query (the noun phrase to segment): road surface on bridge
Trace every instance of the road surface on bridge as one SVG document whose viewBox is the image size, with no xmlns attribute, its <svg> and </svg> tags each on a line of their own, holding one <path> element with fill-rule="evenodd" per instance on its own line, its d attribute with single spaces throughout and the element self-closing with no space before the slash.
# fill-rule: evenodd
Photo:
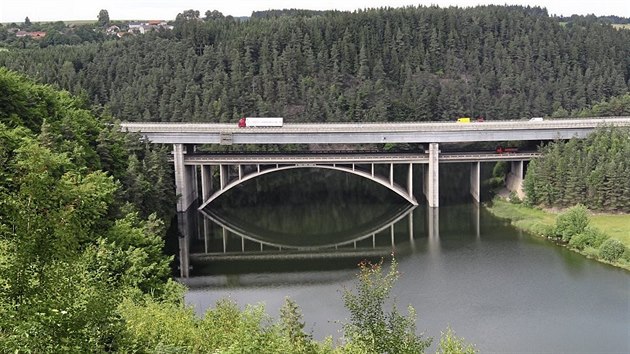
<svg viewBox="0 0 630 354">
<path fill-rule="evenodd" d="M 567 139 L 573 137 L 583 138 L 600 126 L 630 126 L 630 117 L 593 117 L 580 119 L 560 119 L 537 121 L 522 120 L 474 122 L 469 123 L 443 122 L 349 123 L 287 123 L 281 127 L 239 128 L 236 123 L 161 123 L 149 122 L 141 123 L 127 122 L 121 123 L 121 130 L 140 133 L 153 143 L 194 144 L 305 144 L 318 143 L 341 144 L 366 143 L 427 143 L 523 140 L 540 140 Z"/>
</svg>

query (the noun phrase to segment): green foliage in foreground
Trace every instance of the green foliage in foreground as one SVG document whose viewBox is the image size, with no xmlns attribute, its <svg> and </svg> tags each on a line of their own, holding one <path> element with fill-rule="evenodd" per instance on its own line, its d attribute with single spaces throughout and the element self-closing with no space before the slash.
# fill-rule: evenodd
<svg viewBox="0 0 630 354">
<path fill-rule="evenodd" d="M 124 299 L 132 300 L 148 296 L 159 299 L 171 292 L 169 257 L 163 254 L 164 223 L 154 215 L 140 217 L 141 203 L 134 205 L 127 202 L 124 181 L 126 156 L 135 152 L 150 153 L 103 122 L 82 106 L 79 100 L 0 68 L 0 352 L 73 353 L 116 351 L 125 325 L 116 307 Z"/>
<path fill-rule="evenodd" d="M 354 290 L 345 289 L 343 297 L 345 304 L 352 316 L 344 326 L 344 341 L 335 347 L 331 338 L 318 342 L 304 332 L 304 324 L 298 305 L 288 298 L 280 311 L 280 320 L 274 323 L 261 305 L 248 305 L 242 310 L 233 301 L 221 300 L 201 318 L 196 316 L 191 308 L 183 306 L 181 301 L 161 301 L 147 297 L 144 302 L 125 300 L 118 308 L 125 326 L 118 350 L 124 352 L 220 353 L 334 353 L 338 354 L 423 353 L 430 346 L 432 339 L 415 334 L 415 313 L 411 307 L 408 316 L 401 316 L 394 306 L 391 312 L 385 314 L 384 305 L 398 276 L 397 265 L 393 259 L 389 272 L 384 275 L 382 263 L 375 264 L 361 263 Z M 474 346 L 465 344 L 450 328 L 441 337 L 437 353 L 476 353 Z"/>
<path fill-rule="evenodd" d="M 8 129 L 0 123 L 0 204 L 0 347 L 7 351 L 62 352 L 108 351 L 115 350 L 124 325 L 116 309 L 121 300 L 151 293 L 157 297 L 165 295 L 169 273 L 169 258 L 162 254 L 163 223 L 154 217 L 142 221 L 135 212 L 114 211 L 114 199 L 119 185 L 102 171 L 89 172 L 85 165 L 75 163 L 64 153 L 57 153 L 44 146 L 25 129 Z M 117 219 L 110 216 L 124 212 L 124 217 Z"/>
<path fill-rule="evenodd" d="M 124 339 L 120 347 L 121 352 L 151 352 L 200 353 L 329 353 L 333 351 L 331 342 L 317 343 L 302 331 L 301 316 L 294 303 L 287 299 L 283 308 L 280 322 L 275 324 L 266 313 L 262 305 L 248 305 L 243 311 L 233 301 L 221 300 L 201 318 L 196 317 L 192 309 L 170 302 L 161 302 L 150 300 L 143 304 L 126 301 L 120 306 L 120 310 L 127 325 L 125 331 Z"/>
<path fill-rule="evenodd" d="M 473 354 L 477 352 L 473 344 L 466 344 L 463 339 L 456 337 L 455 332 L 449 327 L 445 333 L 443 331 L 440 341 L 438 350 L 435 354 Z"/>
<path fill-rule="evenodd" d="M 383 274 L 382 262 L 378 264 L 372 264 L 364 262 L 360 263 L 360 272 L 358 276 L 356 294 L 348 290 L 344 291 L 343 297 L 346 308 L 351 312 L 350 322 L 344 325 L 345 336 L 354 348 L 361 348 L 361 352 L 370 353 L 422 353 L 430 346 L 432 339 L 423 339 L 421 335 L 416 335 L 415 322 L 415 311 L 411 305 L 408 309 L 409 314 L 405 317 L 398 312 L 395 305 L 390 313 L 385 313 L 384 308 L 385 303 L 389 296 L 395 282 L 398 278 L 397 263 L 393 259 L 390 270 L 387 274 Z"/>
<path fill-rule="evenodd" d="M 148 297 L 144 302 L 124 301 L 118 308 L 126 325 L 118 349 L 123 352 L 146 352 L 205 353 L 215 352 L 226 353 L 344 353 L 352 354 L 385 353 L 423 353 L 431 343 L 431 338 L 425 339 L 415 333 L 415 313 L 411 307 L 408 317 L 400 315 L 395 308 L 386 314 L 383 307 L 398 276 L 395 259 L 388 273 L 383 275 L 382 262 L 378 264 L 361 263 L 354 291 L 346 289 L 344 293 L 344 301 L 351 314 L 351 318 L 344 326 L 344 342 L 335 347 L 331 338 L 318 342 L 304 332 L 304 324 L 298 305 L 288 298 L 280 311 L 280 320 L 275 322 L 266 314 L 262 305 L 247 305 L 243 311 L 233 301 L 221 300 L 201 318 L 195 316 L 192 308 L 183 306 L 181 301 L 158 301 Z M 475 353 L 474 347 L 464 344 L 463 339 L 457 338 L 450 328 L 442 336 L 438 349 L 439 353 Z"/>
</svg>

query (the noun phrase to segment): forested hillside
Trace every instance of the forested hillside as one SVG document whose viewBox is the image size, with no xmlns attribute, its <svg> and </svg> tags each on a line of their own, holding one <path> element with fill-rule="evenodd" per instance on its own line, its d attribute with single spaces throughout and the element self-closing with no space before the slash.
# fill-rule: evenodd
<svg viewBox="0 0 630 354">
<path fill-rule="evenodd" d="M 592 210 L 619 212 L 630 212 L 630 131 L 618 128 L 616 129 L 603 129 L 583 140 L 573 139 L 566 142 L 556 142 L 541 149 L 543 156 L 531 162 L 529 166 L 524 185 L 528 201 L 532 204 L 537 205 L 567 207 L 580 203 Z"/>
<path fill-rule="evenodd" d="M 146 295 L 157 299 L 171 291 L 169 257 L 163 254 L 164 222 L 147 212 L 157 212 L 163 217 L 170 216 L 173 203 L 170 173 L 162 168 L 166 164 L 163 152 L 150 150 L 134 138 L 128 138 L 84 108 L 80 100 L 46 86 L 35 84 L 24 78 L 0 68 L 0 348 L 0 352 L 107 352 L 121 335 L 122 323 L 116 307 L 122 299 L 141 298 Z M 145 204 L 151 199 L 166 206 Z M 141 170 L 133 165 L 143 164 L 148 168 Z M 169 188 L 157 191 L 150 188 Z"/>
<path fill-rule="evenodd" d="M 549 16 L 544 9 L 513 6 L 483 6 L 469 9 L 428 7 L 316 13 L 295 11 L 287 15 L 261 14 L 243 22 L 214 12 L 200 20 L 198 11 L 187 11 L 177 16 L 174 32 L 162 32 L 96 44 L 0 52 L 0 64 L 28 74 L 83 96 L 96 104 L 109 106 L 113 115 L 123 120 L 184 121 L 232 121 L 241 116 L 283 116 L 289 122 L 332 121 L 399 121 L 452 120 L 459 116 L 483 115 L 490 119 L 514 119 L 576 111 L 605 99 L 626 93 L 630 76 L 630 31 L 618 30 L 594 17 L 573 17 L 567 24 Z"/>
</svg>

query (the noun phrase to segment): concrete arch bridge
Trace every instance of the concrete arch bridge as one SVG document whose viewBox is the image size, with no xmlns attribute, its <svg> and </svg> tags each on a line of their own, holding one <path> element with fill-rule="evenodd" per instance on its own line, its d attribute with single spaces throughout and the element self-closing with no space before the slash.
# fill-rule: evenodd
<svg viewBox="0 0 630 354">
<path fill-rule="evenodd" d="M 369 180 L 391 190 L 412 205 L 419 205 L 414 194 L 414 166 L 420 166 L 424 176 L 421 188 L 428 200 L 438 200 L 438 178 L 433 178 L 437 173 L 437 160 L 442 163 L 470 163 L 470 190 L 474 198 L 479 202 L 480 176 L 480 162 L 512 161 L 512 174 L 517 181 L 516 189 L 523 177 L 523 163 L 537 157 L 539 153 L 529 152 L 499 154 L 492 152 L 462 153 L 447 153 L 441 154 L 435 148 L 432 152 L 431 147 L 427 153 L 367 153 L 329 154 L 325 153 L 288 155 L 266 154 L 209 154 L 181 153 L 182 159 L 175 159 L 176 171 L 183 171 L 181 180 L 189 180 L 184 184 L 191 187 L 182 190 L 180 201 L 186 206 L 184 210 L 200 195 L 199 210 L 204 209 L 220 196 L 241 184 L 267 174 L 297 169 L 327 169 L 355 175 Z M 201 180 L 199 194 L 198 180 Z"/>
</svg>

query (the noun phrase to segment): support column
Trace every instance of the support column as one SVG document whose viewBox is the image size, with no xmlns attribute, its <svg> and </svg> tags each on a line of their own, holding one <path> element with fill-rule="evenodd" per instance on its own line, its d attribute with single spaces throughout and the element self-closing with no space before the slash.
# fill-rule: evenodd
<svg viewBox="0 0 630 354">
<path fill-rule="evenodd" d="M 390 165 L 390 176 L 389 180 L 390 182 L 390 186 L 393 186 L 394 184 L 394 166 L 392 162 Z"/>
<path fill-rule="evenodd" d="M 225 187 L 227 183 L 228 178 L 227 173 L 228 175 L 227 167 L 223 165 L 219 165 L 219 174 L 220 184 L 220 188 L 222 191 Z"/>
<path fill-rule="evenodd" d="M 517 178 L 522 179 L 523 179 L 523 161 L 511 161 L 511 173 L 515 175 Z"/>
<path fill-rule="evenodd" d="M 480 203 L 480 162 L 471 162 L 470 183 L 470 192 L 475 202 Z"/>
<path fill-rule="evenodd" d="M 408 174 L 408 178 L 407 185 L 408 193 L 410 197 L 413 197 L 413 165 L 411 162 L 409 165 Z"/>
<path fill-rule="evenodd" d="M 422 191 L 424 196 L 427 197 L 427 201 L 428 199 L 428 165 L 423 164 L 422 167 L 422 174 L 423 178 L 422 183 Z"/>
<path fill-rule="evenodd" d="M 425 169 L 425 195 L 427 198 L 428 207 L 435 208 L 439 207 L 439 145 L 436 143 L 429 143 L 429 164 L 428 169 Z"/>
<path fill-rule="evenodd" d="M 201 165 L 201 178 L 202 200 L 202 204 L 207 201 L 212 193 L 212 166 L 205 165 Z"/>
<path fill-rule="evenodd" d="M 173 154 L 174 158 L 174 169 L 176 189 L 176 195 L 178 196 L 177 207 L 177 212 L 182 212 L 186 211 L 196 198 L 195 193 L 194 195 L 195 189 L 192 184 L 197 181 L 193 181 L 193 175 L 192 168 L 185 166 L 184 161 L 184 151 L 185 147 L 184 144 L 174 144 Z"/>
<path fill-rule="evenodd" d="M 506 181 L 506 185 L 507 189 L 516 193 L 522 200 L 525 196 L 523 189 L 523 160 L 520 161 L 515 161 L 511 162 L 511 168 L 510 172 L 507 177 Z"/>
<path fill-rule="evenodd" d="M 189 179 L 190 192 L 192 196 L 191 203 L 199 198 L 198 181 L 198 172 L 197 165 L 185 166 L 188 171 L 187 172 Z M 184 145 L 186 155 L 187 154 L 194 154 L 196 150 L 196 145 Z"/>
</svg>

